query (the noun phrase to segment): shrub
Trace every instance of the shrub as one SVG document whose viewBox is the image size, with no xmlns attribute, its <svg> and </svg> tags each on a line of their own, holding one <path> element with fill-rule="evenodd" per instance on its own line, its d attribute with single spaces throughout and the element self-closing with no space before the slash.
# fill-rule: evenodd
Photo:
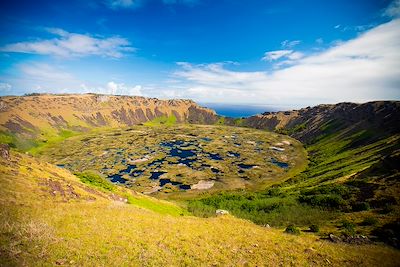
<svg viewBox="0 0 400 267">
<path fill-rule="evenodd" d="M 368 217 L 366 217 L 361 224 L 361 225 L 366 226 L 376 225 L 378 223 L 378 219 L 374 217 L 370 216 Z"/>
<path fill-rule="evenodd" d="M 366 202 L 357 202 L 352 205 L 352 210 L 358 212 L 358 211 L 362 211 L 369 210 L 370 209 L 370 205 Z"/>
<path fill-rule="evenodd" d="M 382 227 L 373 230 L 372 234 L 375 235 L 382 241 L 397 248 L 400 248 L 400 222 L 398 219 L 397 221 L 391 222 L 382 226 Z"/>
<path fill-rule="evenodd" d="M 300 230 L 297 228 L 292 224 L 290 224 L 290 226 L 289 224 L 285 230 L 285 233 L 294 234 L 294 235 L 298 235 L 300 234 Z"/>
<path fill-rule="evenodd" d="M 315 206 L 332 209 L 339 209 L 344 206 L 346 205 L 346 203 L 341 196 L 328 194 L 328 195 L 322 194 L 324 195 L 315 195 L 307 196 L 301 195 L 299 198 L 299 202 L 309 204 L 307 205 Z"/>
<path fill-rule="evenodd" d="M 272 197 L 281 195 L 281 190 L 278 188 L 271 188 L 266 192 L 266 196 L 267 195 Z"/>
<path fill-rule="evenodd" d="M 353 223 L 346 220 L 342 221 L 342 226 L 341 226 L 343 230 L 342 233 L 346 236 L 354 236 L 355 234 L 355 225 Z"/>
<path fill-rule="evenodd" d="M 393 212 L 395 209 L 393 205 L 388 204 L 384 206 L 379 212 L 382 214 L 387 214 Z"/>
<path fill-rule="evenodd" d="M 311 232 L 318 233 L 320 230 L 318 225 L 314 224 L 312 224 L 309 228 Z"/>
</svg>

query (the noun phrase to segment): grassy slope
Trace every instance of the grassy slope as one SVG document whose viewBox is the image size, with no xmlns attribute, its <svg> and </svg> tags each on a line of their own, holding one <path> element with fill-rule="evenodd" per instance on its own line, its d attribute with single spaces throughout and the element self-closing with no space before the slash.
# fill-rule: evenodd
<svg viewBox="0 0 400 267">
<path fill-rule="evenodd" d="M 176 117 L 173 115 L 169 116 L 164 116 L 158 117 L 150 121 L 144 123 L 144 125 L 149 126 L 161 126 L 159 125 L 168 126 L 172 126 L 176 124 Z"/>
<path fill-rule="evenodd" d="M 146 198 L 144 206 L 157 206 L 163 211 L 170 209 L 172 204 L 133 194 L 125 189 L 117 188 L 108 189 L 85 180 L 86 185 L 67 171 L 42 162 L 29 156 L 12 152 L 12 162 L 1 159 L 0 178 L 0 265 L 34 265 L 38 266 L 59 264 L 81 266 L 161 265 L 165 266 L 190 265 L 267 265 L 271 266 L 286 265 L 378 265 L 395 266 L 400 255 L 398 251 L 387 247 L 367 245 L 357 247 L 320 241 L 312 234 L 303 234 L 296 236 L 285 234 L 281 230 L 263 228 L 246 221 L 227 216 L 205 219 L 188 216 L 180 216 L 175 213 L 165 214 L 141 208 L 118 200 L 130 194 L 131 198 L 138 202 L 140 198 Z"/>
<path fill-rule="evenodd" d="M 270 224 L 276 226 L 285 226 L 292 224 L 306 228 L 312 224 L 322 225 L 322 234 L 332 232 L 343 232 L 342 221 L 346 220 L 355 225 L 355 232 L 368 235 L 373 231 L 382 228 L 386 223 L 399 221 L 400 215 L 400 185 L 396 182 L 400 174 L 397 170 L 387 170 L 379 175 L 361 174 L 368 171 L 370 167 L 380 163 L 383 157 L 394 154 L 400 147 L 400 135 L 385 136 L 378 133 L 371 133 L 364 131 L 348 134 L 345 130 L 340 131 L 332 130 L 323 135 L 319 136 L 313 144 L 306 147 L 309 155 L 310 164 L 306 170 L 283 183 L 277 185 L 272 189 L 266 191 L 255 193 L 240 192 L 215 195 L 192 201 L 188 206 L 191 211 L 200 216 L 209 216 L 215 208 L 227 209 L 237 216 L 248 219 L 260 224 Z M 374 224 L 368 225 L 362 222 L 368 218 L 374 218 Z M 382 139 L 370 139 L 376 136 L 382 136 Z"/>
</svg>

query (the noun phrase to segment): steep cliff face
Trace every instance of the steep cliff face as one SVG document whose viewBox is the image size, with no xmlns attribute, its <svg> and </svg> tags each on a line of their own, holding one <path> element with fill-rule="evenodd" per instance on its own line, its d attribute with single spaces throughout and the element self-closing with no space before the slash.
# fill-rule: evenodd
<svg viewBox="0 0 400 267">
<path fill-rule="evenodd" d="M 362 131 L 370 132 L 370 138 L 375 138 L 384 135 L 388 135 L 400 132 L 400 101 L 377 101 L 362 104 L 348 103 L 341 103 L 334 105 L 320 105 L 311 108 L 309 107 L 298 110 L 281 112 L 269 112 L 247 118 L 243 123 L 247 126 L 261 129 L 276 130 L 286 133 L 306 143 L 311 143 L 316 139 L 324 135 L 345 130 L 345 135 L 350 135 L 357 132 Z"/>
<path fill-rule="evenodd" d="M 80 131 L 98 127 L 118 127 L 129 126 L 149 121 L 159 117 L 169 117 L 174 116 L 177 123 L 191 122 L 192 123 L 211 123 L 217 117 L 214 111 L 199 106 L 194 102 L 190 100 L 161 100 L 153 98 L 122 96 L 113 96 L 103 95 L 88 94 L 84 95 L 41 95 L 18 97 L 0 97 L 0 130 L 8 133 L 29 136 L 33 136 L 41 132 L 56 131 L 64 129 Z"/>
</svg>

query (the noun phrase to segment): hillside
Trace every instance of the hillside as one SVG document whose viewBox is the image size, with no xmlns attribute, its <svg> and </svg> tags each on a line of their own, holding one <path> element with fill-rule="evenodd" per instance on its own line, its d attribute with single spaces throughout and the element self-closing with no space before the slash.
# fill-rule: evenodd
<svg viewBox="0 0 400 267">
<path fill-rule="evenodd" d="M 325 134 L 342 131 L 348 136 L 356 133 L 360 131 L 365 131 L 363 138 L 378 139 L 381 137 L 400 132 L 400 101 L 377 101 L 360 104 L 352 103 L 343 103 L 327 105 L 320 105 L 313 107 L 309 107 L 298 110 L 275 112 L 267 112 L 247 118 L 243 121 L 243 125 L 254 128 L 271 130 L 286 133 L 307 144 L 312 143 Z"/>
<path fill-rule="evenodd" d="M 13 143 L 19 148 L 25 150 L 56 140 L 65 138 L 80 132 L 83 132 L 98 128 L 111 128 L 131 126 L 155 120 L 159 123 L 181 123 L 185 122 L 196 123 L 212 123 L 216 121 L 216 115 L 214 111 L 201 107 L 190 100 L 159 100 L 154 98 L 87 94 L 83 95 L 32 95 L 20 97 L 9 96 L 0 98 L 0 139 L 4 142 Z"/>
<path fill-rule="evenodd" d="M 277 226 L 292 224 L 305 227 L 315 224 L 321 226 L 321 235 L 333 232 L 343 236 L 358 234 L 373 236 L 392 245 L 399 247 L 400 227 L 400 182 L 399 158 L 400 152 L 400 102 L 390 101 L 380 101 L 362 104 L 344 103 L 333 105 L 324 105 L 292 111 L 269 113 L 269 112 L 242 120 L 241 124 L 250 127 L 271 130 L 292 136 L 303 142 L 308 153 L 309 165 L 305 170 L 282 183 L 275 184 L 273 188 L 255 193 L 236 192 L 205 197 L 193 202 L 190 210 L 205 217 L 209 208 L 221 208 L 231 210 L 237 216 L 250 219 L 259 224 L 268 223 Z"/>
<path fill-rule="evenodd" d="M 65 170 L 23 154 L 12 152 L 8 157 L 5 152 L 0 160 L 0 215 L 0 266 L 33 266 L 54 265 L 77 266 L 142 266 L 161 265 L 166 266 L 195 265 L 276 266 L 280 265 L 343 266 L 361 265 L 366 266 L 396 266 L 399 252 L 388 247 L 372 245 L 354 246 L 318 240 L 313 234 L 302 233 L 299 237 L 283 233 L 283 229 L 274 229 L 257 226 L 250 222 L 227 216 L 205 219 L 189 216 L 178 206 L 141 195 L 99 180 L 95 183 L 75 176 Z"/>
<path fill-rule="evenodd" d="M 283 112 L 269 113 L 236 120 L 218 116 L 214 111 L 200 107 L 191 100 L 161 100 L 138 97 L 88 95 L 36 95 L 20 97 L 2 97 L 0 103 L 0 156 L 0 191 L 1 265 L 135 265 L 269 265 L 332 265 L 336 266 L 357 265 L 374 266 L 378 264 L 392 266 L 398 265 L 400 238 L 400 174 L 399 165 L 400 145 L 399 102 L 384 101 L 361 104 L 343 103 Z M 227 209 L 231 215 L 216 216 L 216 209 Z M 285 228 L 294 233 L 299 235 L 284 234 Z"/>
</svg>

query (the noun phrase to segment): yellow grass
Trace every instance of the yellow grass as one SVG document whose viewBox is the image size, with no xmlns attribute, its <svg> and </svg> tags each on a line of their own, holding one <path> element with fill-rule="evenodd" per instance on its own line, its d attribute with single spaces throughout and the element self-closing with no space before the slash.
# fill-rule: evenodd
<svg viewBox="0 0 400 267">
<path fill-rule="evenodd" d="M 171 215 L 149 210 L 117 200 L 112 200 L 113 196 L 86 186 L 67 171 L 39 161 L 29 156 L 12 153 L 13 163 L 0 159 L 0 265 L 5 266 L 23 265 L 30 266 L 51 266 L 55 265 L 80 266 L 317 266 L 398 266 L 400 254 L 397 250 L 381 245 L 371 245 L 355 246 L 320 241 L 315 235 L 303 233 L 299 236 L 284 234 L 282 229 L 273 229 L 261 227 L 247 221 L 228 216 L 205 219 L 188 216 Z M 147 203 L 161 207 L 174 204 L 145 197 Z M 50 180 L 59 182 L 61 190 L 52 190 L 46 183 Z M 67 189 L 72 187 L 77 196 L 67 193 Z M 131 195 L 135 199 L 145 198 L 140 195 Z M 116 193 L 127 194 L 127 189 Z"/>
</svg>

